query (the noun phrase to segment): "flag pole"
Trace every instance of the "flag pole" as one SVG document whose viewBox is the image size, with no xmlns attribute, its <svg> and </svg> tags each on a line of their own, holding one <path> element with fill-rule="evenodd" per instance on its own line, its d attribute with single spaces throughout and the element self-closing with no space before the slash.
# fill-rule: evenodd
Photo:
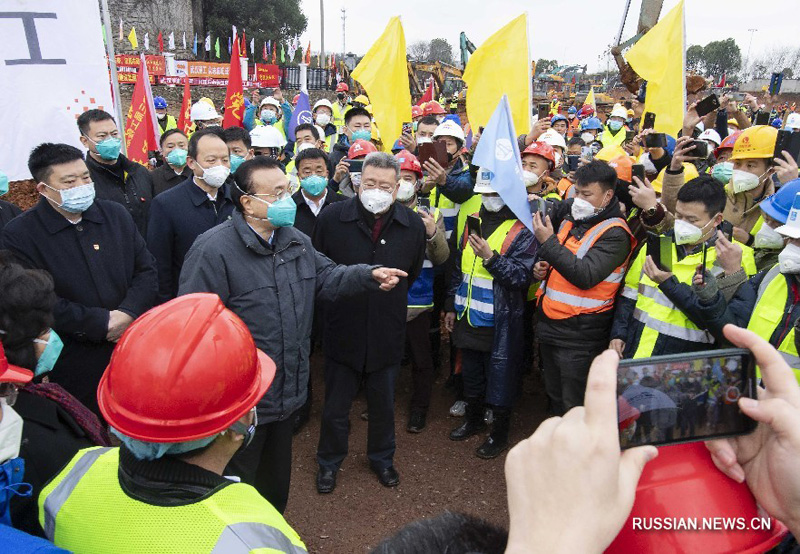
<svg viewBox="0 0 800 554">
<path fill-rule="evenodd" d="M 119 86 L 117 67 L 114 48 L 113 41 L 110 30 L 110 18 L 108 4 L 108 0 L 101 0 L 102 14 L 106 37 L 106 49 L 110 67 L 113 98 L 117 121 L 117 126 L 125 126 L 125 121 L 123 117 L 122 105 Z M 122 140 L 121 148 L 123 155 L 127 155 L 126 141 Z"/>
</svg>

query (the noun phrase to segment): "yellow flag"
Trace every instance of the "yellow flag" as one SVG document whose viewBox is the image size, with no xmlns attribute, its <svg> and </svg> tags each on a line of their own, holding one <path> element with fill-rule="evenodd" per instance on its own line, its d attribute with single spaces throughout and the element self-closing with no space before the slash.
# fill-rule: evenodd
<svg viewBox="0 0 800 554">
<path fill-rule="evenodd" d="M 635 44 L 625 56 L 627 61 L 640 77 L 647 81 L 645 110 L 656 114 L 655 131 L 675 136 L 682 127 L 685 107 L 685 43 L 684 0 L 681 0 L 673 9 Z"/>
<path fill-rule="evenodd" d="M 531 111 L 531 87 L 527 29 L 527 14 L 522 14 L 487 39 L 470 57 L 462 78 L 468 87 L 466 96 L 467 111 L 471 127 L 475 129 L 488 123 L 502 96 L 506 93 L 511 108 L 515 129 L 518 134 L 528 132 L 530 127 Z"/>
<path fill-rule="evenodd" d="M 135 27 L 133 27 L 130 32 L 128 36 L 128 40 L 129 40 L 133 49 L 137 49 L 138 47 L 138 42 L 136 34 Z"/>
<path fill-rule="evenodd" d="M 583 106 L 590 106 L 594 111 L 596 116 L 596 103 L 594 91 L 592 86 L 589 93 L 586 98 L 583 104 Z"/>
<path fill-rule="evenodd" d="M 391 18 L 384 32 L 372 46 L 352 73 L 352 78 L 356 80 L 364 87 L 370 100 L 376 125 L 381 131 L 384 151 L 390 152 L 394 142 L 401 134 L 403 122 L 411 122 L 411 100 L 406 59 L 406 43 L 400 18 L 396 16 Z"/>
</svg>

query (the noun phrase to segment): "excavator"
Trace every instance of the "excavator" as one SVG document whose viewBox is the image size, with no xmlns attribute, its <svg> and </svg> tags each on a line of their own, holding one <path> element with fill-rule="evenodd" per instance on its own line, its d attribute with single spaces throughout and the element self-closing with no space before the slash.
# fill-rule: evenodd
<svg viewBox="0 0 800 554">
<path fill-rule="evenodd" d="M 460 33 L 460 68 L 440 61 L 430 62 L 407 62 L 408 71 L 412 94 L 422 95 L 427 87 L 427 79 L 418 77 L 418 72 L 430 74 L 434 81 L 439 92 L 448 97 L 455 95 L 461 96 L 464 86 L 462 76 L 470 55 L 476 50 L 476 46 L 466 37 L 465 32 Z"/>
</svg>

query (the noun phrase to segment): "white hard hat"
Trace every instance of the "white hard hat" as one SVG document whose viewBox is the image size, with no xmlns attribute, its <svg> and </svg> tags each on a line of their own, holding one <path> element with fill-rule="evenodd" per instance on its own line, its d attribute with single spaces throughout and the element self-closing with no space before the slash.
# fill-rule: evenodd
<svg viewBox="0 0 800 554">
<path fill-rule="evenodd" d="M 540 136 L 538 140 L 546 143 L 553 147 L 560 147 L 565 152 L 567 148 L 565 140 L 563 136 L 552 128 L 550 128 L 544 133 Z"/>
<path fill-rule="evenodd" d="M 251 141 L 253 147 L 272 148 L 283 148 L 286 144 L 286 140 L 279 130 L 273 126 L 269 125 L 256 126 L 250 133 Z"/>
<path fill-rule="evenodd" d="M 619 117 L 626 121 L 628 117 L 627 109 L 620 103 L 616 103 L 613 107 L 610 117 Z"/>
<path fill-rule="evenodd" d="M 701 140 L 704 140 L 712 142 L 718 147 L 722 142 L 720 137 L 716 130 L 712 129 L 707 129 L 701 133 L 698 138 Z"/>
<path fill-rule="evenodd" d="M 281 106 L 279 101 L 273 97 L 269 96 L 267 97 L 261 101 L 260 106 L 262 108 L 266 105 L 270 105 L 276 107 L 280 113 Z"/>
<path fill-rule="evenodd" d="M 453 121 L 449 120 L 440 124 L 433 133 L 433 138 L 437 138 L 441 136 L 449 136 L 460 140 L 462 144 L 464 143 L 466 138 L 463 129 Z"/>
<path fill-rule="evenodd" d="M 784 128 L 788 130 L 792 130 L 795 131 L 800 130 L 800 113 L 793 112 L 788 115 Z"/>
<path fill-rule="evenodd" d="M 192 121 L 205 121 L 217 119 L 220 117 L 213 106 L 210 106 L 206 101 L 198 101 L 191 107 L 190 116 Z"/>
<path fill-rule="evenodd" d="M 791 208 L 785 225 L 779 226 L 775 230 L 782 235 L 795 239 L 800 238 L 800 193 L 798 193 L 795 198 Z"/>
<path fill-rule="evenodd" d="M 496 193 L 497 191 L 492 188 L 491 183 L 491 172 L 481 167 L 478 169 L 476 181 L 474 189 L 474 193 L 477 194 Z"/>
<path fill-rule="evenodd" d="M 324 98 L 319 100 L 314 104 L 312 111 L 316 111 L 317 107 L 323 106 L 328 108 L 332 111 L 333 111 L 333 107 L 330 101 Z"/>
</svg>

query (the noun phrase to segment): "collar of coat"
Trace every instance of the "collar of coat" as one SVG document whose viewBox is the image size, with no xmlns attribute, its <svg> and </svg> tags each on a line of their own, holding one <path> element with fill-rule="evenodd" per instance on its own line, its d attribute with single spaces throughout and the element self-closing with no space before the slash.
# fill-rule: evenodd
<svg viewBox="0 0 800 554">
<path fill-rule="evenodd" d="M 340 221 L 345 222 L 349 222 L 361 220 L 371 228 L 371 224 L 365 220 L 359 208 L 360 200 L 357 196 L 345 202 L 340 214 Z M 387 219 L 384 223 L 384 229 L 393 221 L 406 227 L 410 225 L 408 214 L 411 210 L 402 206 L 399 209 L 396 201 L 389 210 Z"/>
<path fill-rule="evenodd" d="M 66 228 L 73 227 L 77 224 L 72 223 L 68 220 L 53 207 L 46 198 L 42 197 L 37 205 L 33 208 L 38 214 L 46 230 L 51 234 L 55 234 Z M 99 224 L 103 224 L 106 220 L 101 209 L 99 208 L 97 198 L 90 207 L 81 214 L 82 221 L 88 221 Z"/>
<path fill-rule="evenodd" d="M 291 227 L 281 228 L 277 228 L 273 231 L 272 246 L 270 247 L 264 245 L 258 238 L 255 232 L 248 224 L 240 211 L 235 210 L 232 219 L 233 225 L 238 235 L 248 249 L 260 255 L 267 256 L 269 255 L 280 254 L 281 262 L 289 261 L 299 256 L 306 249 L 290 248 L 293 246 L 302 246 L 302 243 L 296 235 L 300 232 Z"/>
<path fill-rule="evenodd" d="M 197 207 L 210 200 L 207 193 L 194 182 L 194 176 L 192 175 L 187 179 L 189 195 L 195 207 Z M 229 181 L 227 181 L 218 189 L 217 196 L 217 200 L 219 200 L 221 194 L 223 198 L 230 202 L 232 202 L 230 191 Z"/>
</svg>

